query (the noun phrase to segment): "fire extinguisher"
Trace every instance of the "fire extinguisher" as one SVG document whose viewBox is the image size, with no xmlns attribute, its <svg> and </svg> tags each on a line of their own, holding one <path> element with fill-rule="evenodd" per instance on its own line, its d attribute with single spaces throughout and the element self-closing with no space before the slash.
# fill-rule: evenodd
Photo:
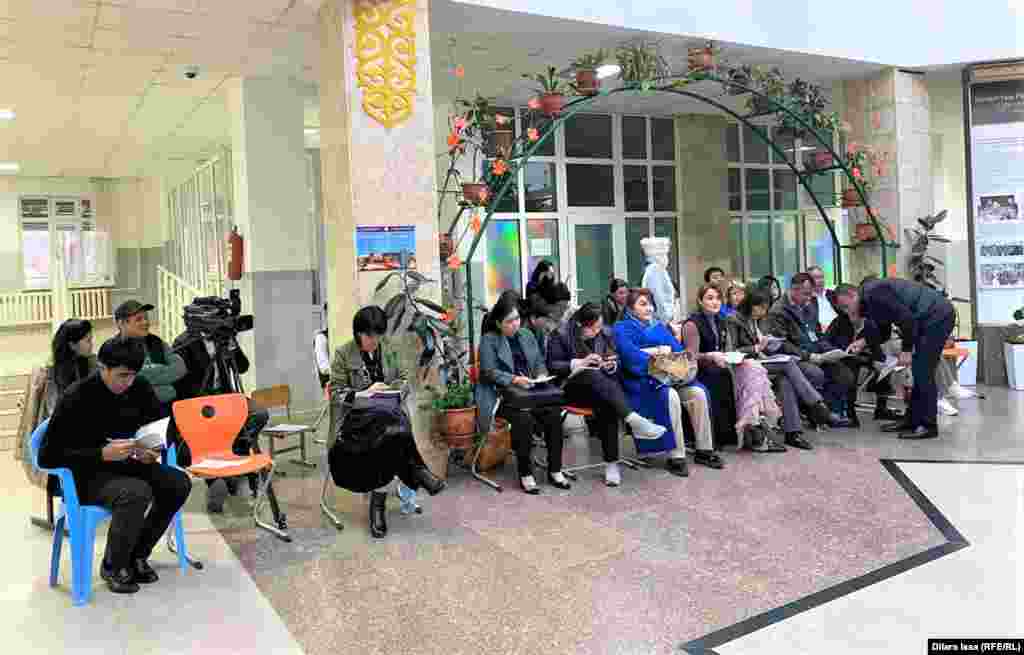
<svg viewBox="0 0 1024 655">
<path fill-rule="evenodd" d="M 236 281 L 242 278 L 244 255 L 244 244 L 243 239 L 239 233 L 237 226 L 234 226 L 227 238 L 228 253 L 227 272 L 228 279 Z"/>
</svg>

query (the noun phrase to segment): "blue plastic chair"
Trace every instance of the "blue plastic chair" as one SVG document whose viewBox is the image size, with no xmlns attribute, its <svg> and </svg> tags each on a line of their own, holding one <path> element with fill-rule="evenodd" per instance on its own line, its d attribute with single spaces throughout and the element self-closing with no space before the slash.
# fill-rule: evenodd
<svg viewBox="0 0 1024 655">
<path fill-rule="evenodd" d="M 55 516 L 49 585 L 53 587 L 57 586 L 63 541 L 65 522 L 68 528 L 72 560 L 72 601 L 74 606 L 82 606 L 91 601 L 95 538 L 96 530 L 113 514 L 102 506 L 80 504 L 72 472 L 66 468 L 45 469 L 39 466 L 38 459 L 40 445 L 48 425 L 48 418 L 36 428 L 29 440 L 33 465 L 39 470 L 59 477 L 62 491 L 62 504 Z M 179 568 L 186 571 L 188 565 L 180 510 L 173 520 L 178 547 Z"/>
</svg>

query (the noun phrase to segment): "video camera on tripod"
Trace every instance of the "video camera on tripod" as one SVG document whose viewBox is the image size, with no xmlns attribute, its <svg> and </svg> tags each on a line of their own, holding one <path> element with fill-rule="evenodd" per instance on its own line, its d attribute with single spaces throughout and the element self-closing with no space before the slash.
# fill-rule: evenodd
<svg viewBox="0 0 1024 655">
<path fill-rule="evenodd" d="M 234 338 L 238 333 L 253 329 L 254 315 L 240 315 L 241 307 L 240 292 L 236 289 L 230 291 L 227 299 L 214 296 L 193 298 L 192 303 L 183 308 L 183 317 L 187 332 L 198 337 L 210 339 L 216 342 L 224 342 Z"/>
</svg>

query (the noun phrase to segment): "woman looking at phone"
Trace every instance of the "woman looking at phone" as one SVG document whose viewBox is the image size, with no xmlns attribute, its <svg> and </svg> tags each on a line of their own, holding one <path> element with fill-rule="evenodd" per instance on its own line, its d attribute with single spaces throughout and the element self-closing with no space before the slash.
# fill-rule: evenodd
<svg viewBox="0 0 1024 655">
<path fill-rule="evenodd" d="M 563 390 L 567 404 L 592 408 L 594 413 L 594 423 L 598 428 L 606 464 L 605 477 L 606 485 L 614 487 L 622 483 L 619 468 L 619 422 L 625 420 L 639 439 L 659 439 L 667 430 L 634 412 L 625 394 L 618 376 L 618 359 L 612 334 L 604 325 L 601 308 L 596 303 L 586 303 L 550 337 L 547 360 L 549 372 L 565 382 Z"/>
</svg>

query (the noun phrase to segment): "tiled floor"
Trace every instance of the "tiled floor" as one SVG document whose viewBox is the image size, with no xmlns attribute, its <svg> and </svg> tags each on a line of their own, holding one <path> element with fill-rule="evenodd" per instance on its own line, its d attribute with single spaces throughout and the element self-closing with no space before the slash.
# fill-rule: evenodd
<svg viewBox="0 0 1024 655">
<path fill-rule="evenodd" d="M 318 513 L 319 477 L 286 465 L 288 476 L 274 482 L 296 541 L 286 544 L 252 528 L 243 498 L 229 498 L 226 514 L 211 521 L 203 511 L 205 492 L 197 483 L 186 520 L 191 543 L 207 563 L 207 570 L 178 575 L 163 554 L 162 582 L 134 597 L 115 597 L 98 584 L 92 606 L 72 609 L 67 588 L 46 588 L 47 535 L 27 526 L 28 495 L 19 468 L 0 463 L 9 491 L 0 502 L 0 525 L 17 541 L 5 579 L 3 623 L 21 639 L 12 652 L 46 652 L 84 640 L 108 652 L 503 653 L 672 653 L 685 644 L 733 627 L 728 639 L 708 642 L 718 653 L 920 652 L 927 637 L 962 628 L 966 634 L 1021 634 L 1020 530 L 1024 528 L 1024 466 L 896 464 L 971 542 L 967 548 L 785 618 L 746 634 L 768 612 L 820 592 L 942 546 L 948 541 L 879 459 L 1024 460 L 1024 441 L 1016 436 L 1024 420 L 1024 402 L 1009 390 L 993 389 L 986 400 L 963 401 L 962 415 L 944 424 L 942 439 L 920 443 L 902 442 L 872 430 L 816 433 L 817 450 L 769 455 L 727 452 L 724 472 L 693 466 L 688 480 L 657 470 L 624 472 L 624 486 L 609 490 L 594 469 L 566 493 L 545 486 L 542 497 L 528 497 L 515 488 L 511 461 L 497 474 L 507 488 L 499 495 L 456 470 L 444 495 L 421 499 L 425 514 L 406 518 L 390 507 L 388 538 L 374 541 L 366 532 L 366 499 L 338 490 L 335 501 L 346 528 L 338 533 Z M 222 630 L 248 641 L 228 645 L 212 640 Z M 574 442 L 575 455 L 584 458 L 588 443 Z"/>
</svg>

